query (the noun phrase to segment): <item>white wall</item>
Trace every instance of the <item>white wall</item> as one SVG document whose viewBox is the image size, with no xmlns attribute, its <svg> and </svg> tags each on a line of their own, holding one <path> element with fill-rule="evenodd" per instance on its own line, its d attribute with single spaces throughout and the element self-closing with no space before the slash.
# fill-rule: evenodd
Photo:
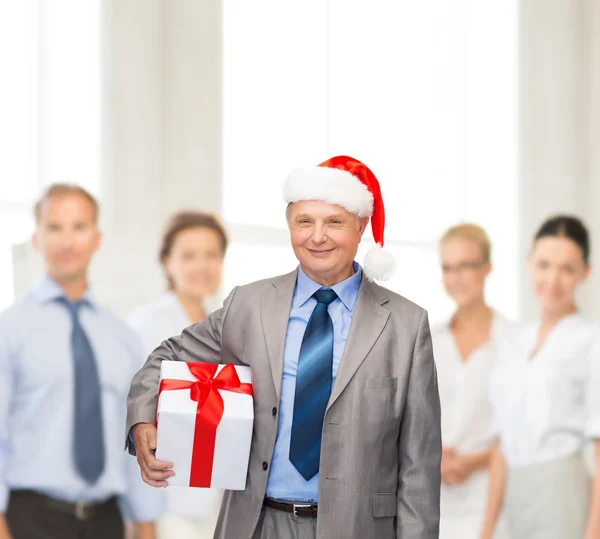
<svg viewBox="0 0 600 539">
<path fill-rule="evenodd" d="M 591 228 L 593 245 L 594 260 L 600 261 L 600 220 L 594 207 L 600 199 L 600 163 L 597 150 L 600 143 L 600 132 L 598 119 L 600 102 L 599 81 L 600 73 L 598 45 L 600 7 L 595 0 L 529 0 L 520 4 L 520 231 L 521 242 L 519 249 L 523 263 L 520 268 L 522 317 L 526 319 L 536 315 L 537 308 L 530 290 L 525 261 L 534 233 L 543 220 L 555 213 L 572 213 L 583 217 Z M 600 272 L 593 275 L 590 281 L 581 291 L 580 299 L 582 308 L 587 315 L 600 318 L 600 306 L 593 299 L 600 285 Z M 590 54 L 595 47 L 595 58 Z M 597 91 L 591 91 L 594 83 Z"/>
<path fill-rule="evenodd" d="M 586 133 L 585 145 L 588 182 L 588 194 L 586 202 L 586 215 L 594 234 L 592 257 L 593 274 L 586 291 L 585 306 L 591 316 L 600 320 L 600 3 L 596 0 L 586 0 L 584 15 L 586 22 L 584 34 L 587 43 L 585 77 L 584 82 L 586 90 L 584 99 L 587 106 L 583 128 Z"/>
<path fill-rule="evenodd" d="M 116 249 L 107 259 L 106 268 L 111 267 L 110 260 L 121 259 L 116 273 L 127 285 L 117 286 L 106 300 L 122 310 L 155 297 L 165 287 L 157 259 L 161 231 L 167 218 L 181 208 L 221 211 L 220 187 L 221 151 L 220 17 L 219 2 L 137 0 L 125 2 L 114 1 L 110 31 L 110 85 L 112 125 L 110 129 L 110 156 L 113 166 L 106 180 L 110 185 L 111 196 L 107 203 L 111 211 L 112 233 L 110 237 Z"/>
<path fill-rule="evenodd" d="M 221 211 L 221 67 L 220 2 L 198 2 L 194 0 L 129 0 L 125 2 L 115 0 L 105 3 L 105 100 L 106 106 L 104 131 L 106 172 L 102 184 L 102 228 L 105 233 L 105 241 L 92 266 L 91 279 L 94 291 L 98 298 L 118 313 L 124 314 L 137 304 L 156 298 L 164 288 L 164 281 L 157 259 L 161 230 L 169 215 L 182 208 Z M 21 245 L 14 248 L 16 295 L 28 289 L 42 269 L 41 262 L 29 245 Z"/>
<path fill-rule="evenodd" d="M 160 232 L 167 215 L 184 206 L 221 212 L 221 3 L 217 1 L 114 0 L 106 5 L 106 49 L 107 53 L 105 149 L 106 167 L 102 226 L 108 235 L 92 276 L 98 296 L 122 314 L 139 302 L 150 300 L 162 291 L 163 281 L 156 259 Z M 593 264 L 599 268 L 582 294 L 582 306 L 587 314 L 600 318 L 599 292 L 600 283 L 600 181 L 600 4 L 595 0 L 530 0 L 520 3 L 520 208 L 518 217 L 521 242 L 517 247 L 524 262 L 534 230 L 547 215 L 560 211 L 576 213 L 586 218 L 594 233 Z M 17 262 L 15 272 L 17 292 L 27 289 L 41 266 L 28 247 L 20 246 L 14 251 Z M 520 267 L 521 311 L 525 319 L 536 313 L 524 264 Z"/>
</svg>

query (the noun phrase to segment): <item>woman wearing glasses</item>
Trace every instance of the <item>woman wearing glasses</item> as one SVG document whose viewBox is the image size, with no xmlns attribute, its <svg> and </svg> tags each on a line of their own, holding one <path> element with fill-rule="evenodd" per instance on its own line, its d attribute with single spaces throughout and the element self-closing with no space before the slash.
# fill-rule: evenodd
<svg viewBox="0 0 600 539">
<path fill-rule="evenodd" d="M 540 319 L 523 327 L 499 347 L 497 366 L 492 376 L 491 392 L 495 421 L 501 444 L 493 452 L 488 506 L 482 538 L 490 539 L 499 509 L 504 506 L 514 539 L 596 539 L 600 537 L 600 474 L 592 481 L 585 467 L 582 452 L 588 440 L 594 440 L 596 451 L 596 469 L 600 470 L 600 330 L 597 324 L 586 320 L 577 310 L 575 292 L 589 275 L 590 245 L 588 231 L 579 219 L 568 216 L 557 216 L 546 221 L 536 234 L 529 260 L 532 287 L 540 306 Z"/>
<path fill-rule="evenodd" d="M 460 224 L 449 229 L 440 239 L 440 253 L 444 288 L 456 305 L 456 311 L 447 323 L 433 329 L 432 336 L 438 376 L 442 415 L 442 477 L 440 539 L 477 539 L 481 532 L 487 497 L 489 476 L 488 470 L 494 438 L 491 427 L 492 408 L 488 398 L 489 378 L 496 359 L 495 341 L 511 332 L 511 324 L 486 304 L 484 293 L 485 281 L 491 271 L 491 244 L 484 230 L 474 224 Z M 500 518 L 495 538 L 504 539 L 508 537 L 505 523 Z"/>
</svg>

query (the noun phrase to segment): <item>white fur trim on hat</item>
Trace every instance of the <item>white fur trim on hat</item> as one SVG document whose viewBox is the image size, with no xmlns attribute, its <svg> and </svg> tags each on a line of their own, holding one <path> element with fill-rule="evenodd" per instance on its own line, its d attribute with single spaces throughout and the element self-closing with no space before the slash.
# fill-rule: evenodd
<svg viewBox="0 0 600 539">
<path fill-rule="evenodd" d="M 351 213 L 355 214 L 360 217 L 370 217 L 373 212 L 373 195 L 360 180 L 348 172 L 339 169 L 327 167 L 315 167 L 311 169 L 295 169 L 289 174 L 284 183 L 283 192 L 284 199 L 288 203 L 304 200 L 317 200 L 341 206 Z"/>
<path fill-rule="evenodd" d="M 381 281 L 387 281 L 393 274 L 395 272 L 396 264 L 394 256 L 377 244 L 369 249 L 365 256 L 363 263 L 363 270 L 368 280 L 372 281 L 376 280 Z"/>
</svg>

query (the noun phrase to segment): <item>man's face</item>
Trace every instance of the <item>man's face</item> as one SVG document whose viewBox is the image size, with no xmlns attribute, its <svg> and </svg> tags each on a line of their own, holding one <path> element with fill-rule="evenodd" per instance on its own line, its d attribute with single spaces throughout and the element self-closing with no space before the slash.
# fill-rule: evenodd
<svg viewBox="0 0 600 539">
<path fill-rule="evenodd" d="M 288 218 L 292 246 L 302 268 L 314 281 L 334 284 L 343 280 L 353 273 L 352 264 L 367 223 L 367 218 L 360 219 L 339 206 L 319 201 L 300 201 L 292 204 L 289 209 Z"/>
<path fill-rule="evenodd" d="M 97 228 L 95 211 L 93 205 L 85 196 L 78 194 L 65 194 L 50 197 L 41 206 L 33 241 L 35 247 L 41 254 L 45 262 L 49 275 L 60 283 L 70 282 L 78 279 L 85 278 L 93 253 L 99 248 L 101 236 Z"/>
</svg>

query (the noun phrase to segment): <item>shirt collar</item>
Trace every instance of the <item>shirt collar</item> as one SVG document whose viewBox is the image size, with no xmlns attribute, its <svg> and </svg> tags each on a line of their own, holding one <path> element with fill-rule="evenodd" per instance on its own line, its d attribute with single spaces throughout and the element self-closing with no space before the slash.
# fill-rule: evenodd
<svg viewBox="0 0 600 539">
<path fill-rule="evenodd" d="M 37 284 L 34 289 L 34 294 L 39 303 L 45 304 L 58 300 L 56 299 L 64 298 L 71 302 L 67 297 L 64 291 L 48 274 L 44 274 L 39 279 Z M 89 287 L 79 301 L 84 303 L 94 309 L 98 308 L 95 300 L 91 294 L 89 289 Z"/>
<path fill-rule="evenodd" d="M 360 286 L 362 279 L 362 268 L 357 262 L 353 262 L 354 274 L 345 280 L 330 287 L 324 287 L 313 280 L 299 267 L 296 292 L 299 307 L 301 306 L 312 297 L 315 292 L 322 288 L 329 288 L 335 291 L 337 295 L 346 308 L 351 311 L 353 309 L 357 299 Z"/>
</svg>

